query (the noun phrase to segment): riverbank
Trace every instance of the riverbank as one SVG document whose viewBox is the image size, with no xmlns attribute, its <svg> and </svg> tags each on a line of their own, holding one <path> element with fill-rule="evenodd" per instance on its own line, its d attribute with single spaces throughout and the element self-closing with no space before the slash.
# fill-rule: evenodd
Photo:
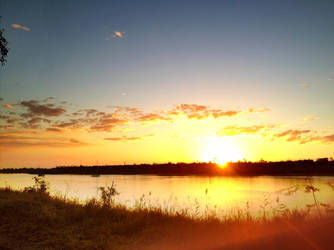
<svg viewBox="0 0 334 250">
<path fill-rule="evenodd" d="M 270 219 L 263 218 L 253 219 L 246 212 L 225 217 L 222 221 L 211 216 L 199 219 L 190 218 L 183 214 L 170 214 L 158 209 L 150 209 L 138 208 L 131 210 L 119 205 L 103 206 L 102 202 L 93 199 L 84 204 L 49 196 L 47 192 L 41 192 L 30 189 L 24 191 L 14 191 L 8 188 L 0 190 L 0 249 L 156 249 L 330 249 L 333 244 L 332 232 L 334 227 L 334 216 L 330 213 L 324 214 L 322 218 L 310 218 L 305 211 L 287 211 Z"/>
</svg>

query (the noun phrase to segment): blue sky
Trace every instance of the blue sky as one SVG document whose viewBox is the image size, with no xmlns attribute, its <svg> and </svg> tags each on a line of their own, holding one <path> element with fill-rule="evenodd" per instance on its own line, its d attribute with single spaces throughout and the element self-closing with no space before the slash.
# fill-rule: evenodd
<svg viewBox="0 0 334 250">
<path fill-rule="evenodd" d="M 24 94 L 30 97 L 42 97 L 52 94 L 62 98 L 71 98 L 77 102 L 90 97 L 95 102 L 107 103 L 110 97 L 117 102 L 130 103 L 137 100 L 151 106 L 158 101 L 169 105 L 170 95 L 175 95 L 176 101 L 181 101 L 185 95 L 193 96 L 194 100 L 188 96 L 189 101 L 210 102 L 201 96 L 203 92 L 214 96 L 216 102 L 220 95 L 229 100 L 229 94 L 234 101 L 237 94 L 244 89 L 256 99 L 262 95 L 274 99 L 278 91 L 292 99 L 299 97 L 297 85 L 305 83 L 320 87 L 323 91 L 312 90 L 312 94 L 327 95 L 327 87 L 333 92 L 333 85 L 327 82 L 334 68 L 334 28 L 333 2 L 295 1 L 285 1 L 278 3 L 274 1 L 183 1 L 96 1 L 35 1 L 31 2 L 13 1 L 2 1 L 1 8 L 2 24 L 6 30 L 11 50 L 8 64 L 2 78 L 4 95 L 15 98 Z M 115 29 L 124 33 L 124 38 L 105 40 Z M 30 27 L 30 31 L 16 30 L 11 27 L 11 23 L 17 23 Z M 131 97 L 132 101 L 120 96 L 124 91 Z"/>
</svg>

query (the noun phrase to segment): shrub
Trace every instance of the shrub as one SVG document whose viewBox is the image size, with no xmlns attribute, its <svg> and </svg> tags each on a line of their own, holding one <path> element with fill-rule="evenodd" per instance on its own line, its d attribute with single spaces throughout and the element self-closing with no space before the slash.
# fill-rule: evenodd
<svg viewBox="0 0 334 250">
<path fill-rule="evenodd" d="M 45 180 L 43 177 L 33 177 L 34 183 L 34 185 L 29 187 L 24 188 L 24 192 L 36 192 L 46 194 L 50 193 L 48 192 L 49 188 L 49 185 Z"/>
<path fill-rule="evenodd" d="M 114 202 L 113 198 L 115 197 L 113 196 L 119 195 L 119 194 L 116 189 L 116 184 L 115 186 L 114 180 L 111 185 L 112 186 L 103 187 L 99 187 L 99 191 L 101 192 L 100 197 L 102 204 L 105 207 L 110 207 Z"/>
</svg>

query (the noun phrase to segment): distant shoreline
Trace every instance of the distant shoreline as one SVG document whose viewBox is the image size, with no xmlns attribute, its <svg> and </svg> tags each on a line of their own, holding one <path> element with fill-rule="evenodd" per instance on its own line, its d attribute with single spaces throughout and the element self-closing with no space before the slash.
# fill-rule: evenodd
<svg viewBox="0 0 334 250">
<path fill-rule="evenodd" d="M 80 175 L 90 175 L 94 177 L 97 177 L 101 175 L 148 175 L 171 176 L 264 176 L 334 176 L 334 161 L 327 158 L 323 158 L 315 161 L 311 160 L 286 161 L 274 162 L 268 162 L 264 161 L 258 162 L 244 162 L 228 163 L 226 166 L 222 167 L 214 163 L 171 163 L 159 164 L 119 165 L 97 166 L 60 166 L 53 168 L 18 168 L 16 169 L 12 168 L 0 169 L 0 173 L 21 173 L 41 175 L 73 174 Z"/>
</svg>

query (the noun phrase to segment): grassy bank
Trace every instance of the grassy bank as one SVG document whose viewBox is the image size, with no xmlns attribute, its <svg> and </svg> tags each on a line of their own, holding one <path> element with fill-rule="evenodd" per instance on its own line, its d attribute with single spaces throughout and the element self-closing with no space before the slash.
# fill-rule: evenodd
<svg viewBox="0 0 334 250">
<path fill-rule="evenodd" d="M 306 212 L 298 211 L 287 211 L 270 219 L 262 218 L 254 219 L 244 214 L 225 217 L 222 221 L 211 217 L 203 219 L 192 219 L 182 214 L 171 215 L 157 209 L 149 209 L 138 208 L 130 211 L 124 207 L 115 205 L 107 206 L 93 199 L 84 204 L 49 196 L 47 192 L 39 192 L 35 190 L 15 191 L 8 189 L 0 189 L 0 249 L 155 249 L 331 249 L 333 245 L 334 216 L 330 214 L 325 215 L 321 218 L 309 218 Z"/>
</svg>

